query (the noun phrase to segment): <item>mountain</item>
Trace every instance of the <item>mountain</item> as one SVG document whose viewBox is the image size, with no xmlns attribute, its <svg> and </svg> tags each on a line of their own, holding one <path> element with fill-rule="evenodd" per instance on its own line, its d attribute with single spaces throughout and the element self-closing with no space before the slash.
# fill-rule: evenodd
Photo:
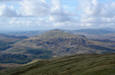
<svg viewBox="0 0 115 75">
<path fill-rule="evenodd" d="M 49 31 L 37 36 L 31 37 L 22 41 L 19 42 L 13 45 L 14 46 L 6 51 L 9 53 L 26 53 L 24 54 L 29 53 L 27 52 L 30 51 L 31 51 L 31 52 L 28 52 L 30 53 L 31 53 L 33 51 L 36 51 L 36 53 L 38 48 L 38 50 L 40 49 L 44 49 L 50 51 L 54 52 L 53 53 L 53 55 L 58 55 L 58 56 L 62 55 L 71 54 L 75 53 L 75 52 L 80 50 L 81 49 L 85 50 L 86 49 L 85 46 L 87 45 L 88 41 L 86 37 L 81 35 L 76 35 L 64 32 L 65 31 L 59 30 L 51 30 L 53 31 Z"/>
<path fill-rule="evenodd" d="M 104 45 L 102 45 L 102 42 L 92 41 L 87 39 L 85 36 L 81 35 L 76 35 L 65 32 L 61 30 L 51 30 L 53 31 L 49 31 L 37 36 L 31 37 L 27 39 L 25 39 L 22 41 L 15 43 L 12 48 L 7 49 L 7 51 L 5 52 L 10 53 L 14 53 L 18 54 L 16 53 L 27 54 L 25 53 L 29 54 L 27 53 L 31 54 L 33 51 L 35 55 L 35 52 L 36 54 L 38 49 L 38 54 L 40 49 L 42 50 L 43 49 L 45 51 L 51 51 L 53 54 L 53 56 L 63 56 L 65 55 L 78 53 L 79 54 L 84 53 L 82 54 L 86 53 L 84 54 L 89 53 L 102 53 L 107 51 L 108 52 L 115 51 L 115 50 Z"/>
<path fill-rule="evenodd" d="M 104 42 L 95 40 L 91 40 L 87 39 L 84 35 L 77 35 L 63 31 L 64 30 L 59 30 L 55 29 L 57 30 L 53 30 L 46 32 L 45 32 L 42 34 L 27 38 L 19 41 L 13 44 L 12 45 L 12 46 L 3 51 L 2 50 L 2 55 L 0 55 L 0 63 L 16 63 L 23 64 L 33 60 L 34 59 L 49 59 L 55 57 L 63 56 L 67 55 L 80 54 L 98 54 L 115 53 L 115 49 L 114 42 Z"/>
<path fill-rule="evenodd" d="M 8 70 L 2 71 L 1 70 L 0 75 L 115 75 L 115 54 L 97 55 L 93 54 L 95 55 L 75 55 L 63 57 L 62 58 L 58 58 L 47 60 L 36 60 L 32 62 L 19 67 L 15 67 Z"/>
</svg>

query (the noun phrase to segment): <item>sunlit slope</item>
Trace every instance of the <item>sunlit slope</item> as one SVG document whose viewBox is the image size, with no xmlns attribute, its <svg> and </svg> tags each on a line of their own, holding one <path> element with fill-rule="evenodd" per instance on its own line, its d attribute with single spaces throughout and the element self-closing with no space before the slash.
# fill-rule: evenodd
<svg viewBox="0 0 115 75">
<path fill-rule="evenodd" d="M 110 54 L 112 55 L 77 55 L 69 56 L 61 58 L 56 58 L 51 60 L 41 61 L 40 60 L 24 66 L 16 69 L 14 70 L 10 70 L 9 72 L 5 72 L 8 73 L 5 75 L 115 75 L 115 54 Z"/>
</svg>

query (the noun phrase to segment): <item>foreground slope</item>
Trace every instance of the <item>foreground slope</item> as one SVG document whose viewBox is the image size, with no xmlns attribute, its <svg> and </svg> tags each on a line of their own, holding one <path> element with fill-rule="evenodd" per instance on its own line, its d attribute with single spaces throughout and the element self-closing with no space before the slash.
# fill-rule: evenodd
<svg viewBox="0 0 115 75">
<path fill-rule="evenodd" d="M 68 56 L 61 58 L 56 58 L 51 60 L 37 61 L 36 61 L 32 63 L 30 63 L 21 67 L 7 71 L 4 72 L 6 73 L 1 73 L 1 75 L 115 75 L 115 54 L 110 54 L 112 55 L 78 55 Z"/>
</svg>

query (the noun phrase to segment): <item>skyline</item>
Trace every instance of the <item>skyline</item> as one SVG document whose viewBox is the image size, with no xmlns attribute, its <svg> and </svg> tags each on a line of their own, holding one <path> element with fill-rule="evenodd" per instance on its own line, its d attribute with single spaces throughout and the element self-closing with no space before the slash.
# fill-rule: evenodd
<svg viewBox="0 0 115 75">
<path fill-rule="evenodd" d="M 0 30 L 10 30 L 8 31 L 15 30 L 32 30 L 49 29 L 73 29 L 90 28 L 115 28 L 115 1 L 113 0 L 0 0 Z"/>
</svg>

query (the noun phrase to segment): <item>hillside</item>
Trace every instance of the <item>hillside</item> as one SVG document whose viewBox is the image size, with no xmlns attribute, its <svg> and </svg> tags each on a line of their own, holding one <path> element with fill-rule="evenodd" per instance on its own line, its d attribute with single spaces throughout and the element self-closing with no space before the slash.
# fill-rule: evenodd
<svg viewBox="0 0 115 75">
<path fill-rule="evenodd" d="M 49 60 L 42 60 L 34 61 L 30 63 L 25 65 L 18 68 L 11 69 L 3 72 L 0 72 L 0 75 L 115 75 L 115 54 L 110 54 L 112 55 L 76 55 L 68 56 L 61 58 L 57 58 Z"/>
<path fill-rule="evenodd" d="M 21 41 L 22 40 L 28 38 L 24 36 L 15 36 L 16 35 L 0 34 L 0 65 L 1 63 L 12 63 L 13 62 L 14 63 L 14 62 L 20 62 L 22 60 L 23 61 L 23 63 L 29 61 L 29 59 L 25 59 L 25 58 L 28 58 L 25 56 L 20 54 L 20 55 L 16 55 L 16 54 L 6 54 L 2 52 L 6 51 L 7 49 L 12 48 L 12 45 L 15 44 L 17 42 Z M 22 58 L 24 58 L 22 59 Z M 24 57 L 25 57 L 25 58 Z M 18 60 L 18 61 L 17 60 Z M 20 60 L 20 61 L 19 60 Z"/>
<path fill-rule="evenodd" d="M 7 50 L 5 49 L 11 48 L 11 45 L 17 42 L 26 38 L 28 37 L 22 36 L 16 36 L 12 35 L 0 34 L 0 51 Z"/>
</svg>

